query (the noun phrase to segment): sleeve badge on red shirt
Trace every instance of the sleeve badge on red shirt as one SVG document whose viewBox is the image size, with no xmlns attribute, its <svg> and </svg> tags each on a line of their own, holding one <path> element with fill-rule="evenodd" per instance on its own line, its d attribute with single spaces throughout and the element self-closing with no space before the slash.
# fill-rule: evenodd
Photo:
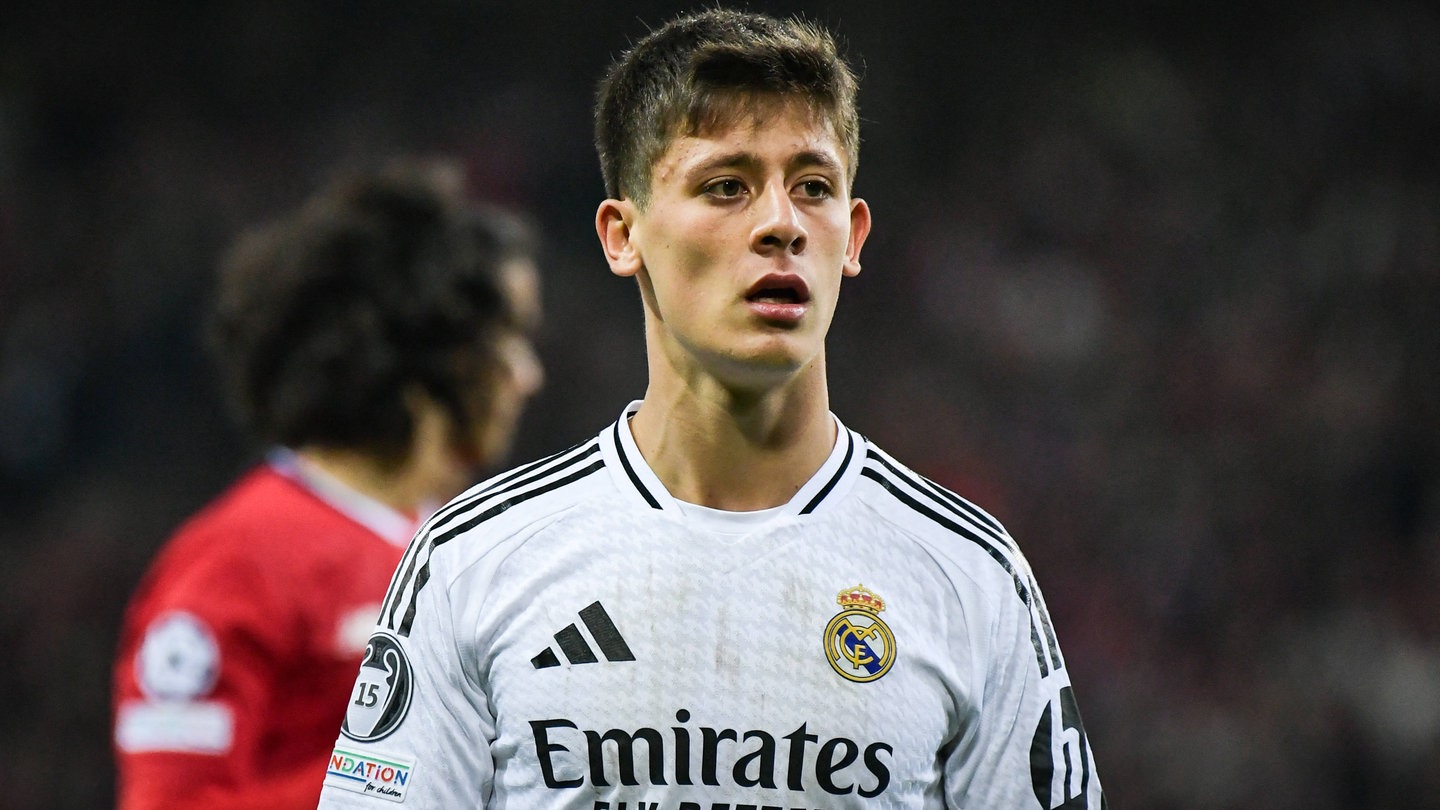
<svg viewBox="0 0 1440 810">
<path fill-rule="evenodd" d="M 216 685 L 220 666 L 220 650 L 212 631 L 202 620 L 187 612 L 170 612 L 151 621 L 135 660 L 135 677 L 142 691 L 151 699 L 174 700 L 189 700 L 204 696 Z"/>
</svg>

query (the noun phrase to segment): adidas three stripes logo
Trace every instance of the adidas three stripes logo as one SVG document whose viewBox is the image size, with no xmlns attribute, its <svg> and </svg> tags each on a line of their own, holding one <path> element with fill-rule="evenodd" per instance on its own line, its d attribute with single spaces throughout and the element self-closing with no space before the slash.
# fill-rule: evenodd
<svg viewBox="0 0 1440 810">
<path fill-rule="evenodd" d="M 632 661 L 636 659 L 620 632 L 600 602 L 596 601 L 580 611 L 579 616 L 601 654 L 609 662 Z M 555 641 L 570 664 L 575 665 L 597 663 L 599 659 L 577 624 L 572 623 L 554 634 Z M 547 647 L 530 660 L 535 669 L 555 667 L 561 664 L 553 647 Z"/>
</svg>

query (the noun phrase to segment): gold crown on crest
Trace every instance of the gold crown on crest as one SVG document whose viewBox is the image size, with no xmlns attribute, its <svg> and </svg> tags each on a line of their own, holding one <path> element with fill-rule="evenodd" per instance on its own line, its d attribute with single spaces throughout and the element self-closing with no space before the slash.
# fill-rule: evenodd
<svg viewBox="0 0 1440 810">
<path fill-rule="evenodd" d="M 837 595 L 837 601 L 842 607 L 863 609 L 872 613 L 877 613 L 885 609 L 885 602 L 879 595 L 865 588 L 862 583 L 853 587 L 844 589 Z"/>
</svg>

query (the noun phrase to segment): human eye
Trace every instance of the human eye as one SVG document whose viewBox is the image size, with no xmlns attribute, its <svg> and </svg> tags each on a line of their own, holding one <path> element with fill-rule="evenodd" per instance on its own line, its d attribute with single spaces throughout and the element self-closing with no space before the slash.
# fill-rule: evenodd
<svg viewBox="0 0 1440 810">
<path fill-rule="evenodd" d="M 740 180 L 733 178 L 722 178 L 711 182 L 705 185 L 702 190 L 705 195 L 723 199 L 731 199 L 741 196 L 744 192 L 744 187 Z"/>
<path fill-rule="evenodd" d="M 809 199 L 824 199 L 834 196 L 834 189 L 829 180 L 818 178 L 811 178 L 803 181 L 797 186 L 800 196 Z"/>
</svg>

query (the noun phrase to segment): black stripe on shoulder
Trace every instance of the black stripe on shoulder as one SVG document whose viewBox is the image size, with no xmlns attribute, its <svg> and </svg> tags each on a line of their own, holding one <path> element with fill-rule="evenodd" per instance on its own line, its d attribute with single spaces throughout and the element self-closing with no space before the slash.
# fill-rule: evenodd
<svg viewBox="0 0 1440 810">
<path fill-rule="evenodd" d="M 853 435 L 846 428 L 845 432 L 848 445 L 843 460 L 835 473 L 825 485 L 807 505 L 798 514 L 809 514 L 816 508 L 832 490 L 847 471 L 854 453 L 856 443 Z"/>
<path fill-rule="evenodd" d="M 468 495 L 452 503 L 430 520 L 432 531 L 439 528 L 441 524 L 473 506 L 478 502 L 506 490 L 523 486 L 566 466 L 583 460 L 600 451 L 598 439 L 593 438 L 558 453 L 521 466 L 492 481 L 483 489 Z"/>
<path fill-rule="evenodd" d="M 616 451 L 621 463 L 622 467 L 634 486 L 653 509 L 662 509 L 660 503 L 641 481 L 630 463 L 626 455 L 620 432 L 620 422 L 616 421 L 614 428 L 614 440 Z"/>
<path fill-rule="evenodd" d="M 503 475 L 478 492 L 464 496 L 443 508 L 429 518 L 423 530 L 417 534 L 398 565 L 382 606 L 382 616 L 388 613 L 393 616 L 396 601 L 415 572 L 416 558 L 429 547 L 428 537 L 439 526 L 473 505 L 478 499 L 482 499 L 533 471 L 542 468 L 551 469 L 552 465 L 563 466 L 577 450 L 588 445 L 588 449 L 578 457 L 583 458 L 598 450 L 598 440 L 592 439 L 587 443 L 578 444 L 568 449 L 517 468 Z"/>
<path fill-rule="evenodd" d="M 431 538 L 431 554 L 442 545 L 519 504 L 557 489 L 564 487 L 603 469 L 604 459 L 597 459 L 590 464 L 574 470 L 563 476 L 534 489 L 521 491 L 511 488 L 497 494 L 501 499 L 479 513 Z M 416 573 L 414 587 L 405 612 L 396 630 L 399 635 L 408 637 L 416 614 L 418 596 L 429 579 L 429 556 Z"/>
<path fill-rule="evenodd" d="M 867 465 L 860 474 L 874 480 L 899 501 L 914 511 L 979 546 L 1009 574 L 1018 579 L 1018 573 L 1011 560 L 984 537 L 919 500 L 898 486 L 897 482 L 891 480 L 883 470 Z M 1028 605 L 1030 600 L 1028 590 L 1021 595 Z"/>
<path fill-rule="evenodd" d="M 523 486 L 553 473 L 548 471 L 531 477 L 524 481 L 493 493 L 487 501 L 488 507 L 477 513 L 469 516 L 463 521 L 432 534 L 432 546 L 437 547 L 518 504 L 564 487 L 590 475 L 604 467 L 603 459 L 596 459 L 588 465 L 581 466 L 578 462 L 593 454 L 587 454 L 569 465 L 570 472 L 533 489 L 525 490 Z"/>
<path fill-rule="evenodd" d="M 578 463 L 599 452 L 598 439 L 592 439 L 585 443 L 579 444 L 559 453 L 522 466 L 493 481 L 483 489 L 454 502 L 430 518 L 424 531 L 420 532 L 402 558 L 382 606 L 382 617 L 388 620 L 389 627 L 393 629 L 395 616 L 403 592 L 416 573 L 420 557 L 432 548 L 434 534 L 445 530 L 442 526 L 484 501 L 552 474 L 570 465 Z"/>
<path fill-rule="evenodd" d="M 967 521 L 996 541 L 1013 551 L 1017 550 L 1013 542 L 995 520 L 978 507 L 944 487 L 923 476 L 899 467 L 873 448 L 867 452 L 867 460 L 879 463 L 894 477 L 909 484 L 913 489 L 927 494 L 936 504 L 952 514 Z"/>
<path fill-rule="evenodd" d="M 1035 599 L 1037 611 L 1054 666 L 1057 671 L 1063 668 L 1063 660 L 1061 656 L 1057 639 L 1044 597 L 1035 581 L 1031 579 L 1031 589 Z"/>
<path fill-rule="evenodd" d="M 990 527 L 1003 539 L 1007 539 L 1002 526 L 990 515 L 973 503 L 949 489 L 924 476 L 920 476 L 921 480 L 928 484 L 933 492 L 958 507 L 976 521 Z"/>
<path fill-rule="evenodd" d="M 980 547 L 1009 574 L 1016 593 L 1026 607 L 1030 618 L 1030 635 L 1041 677 L 1048 676 L 1050 669 L 1050 661 L 1047 657 L 1045 643 L 1041 638 L 1041 631 L 1036 625 L 1035 612 L 1040 607 L 1031 594 L 1031 589 L 1014 564 L 1003 552 L 982 536 L 919 500 L 901 488 L 899 484 L 888 477 L 884 469 L 868 465 L 861 471 L 861 475 L 874 481 L 904 505 L 923 516 Z M 1058 664 L 1058 653 L 1052 650 L 1052 655 Z M 1041 622 L 1048 623 L 1048 617 L 1044 617 Z"/>
<path fill-rule="evenodd" d="M 1020 553 L 1014 541 L 997 521 L 971 502 L 930 479 L 900 467 L 872 448 L 866 457 L 881 463 L 890 473 L 919 491 L 928 493 L 954 515 L 968 519 L 977 528 L 993 538 L 1015 554 Z M 1031 576 L 1027 580 L 1034 599 L 1034 608 L 1039 618 L 1041 632 L 1047 644 L 1054 667 L 1058 671 L 1063 665 L 1058 644 L 1043 596 Z"/>
</svg>

